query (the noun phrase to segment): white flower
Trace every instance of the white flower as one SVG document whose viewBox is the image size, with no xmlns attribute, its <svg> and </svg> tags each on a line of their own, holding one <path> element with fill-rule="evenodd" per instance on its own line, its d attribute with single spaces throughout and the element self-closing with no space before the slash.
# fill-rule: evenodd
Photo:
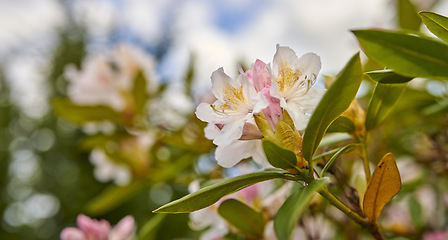
<svg viewBox="0 0 448 240">
<path fill-rule="evenodd" d="M 261 139 L 261 134 L 255 125 L 253 118 L 253 114 L 258 113 L 269 105 L 262 93 L 256 91 L 254 87 L 245 74 L 240 74 L 236 80 L 231 78 L 225 74 L 222 67 L 213 73 L 211 77 L 212 81 L 212 91 L 217 99 L 212 105 L 206 103 L 202 103 L 197 107 L 196 114 L 200 120 L 210 123 L 206 129 L 206 137 L 213 139 L 213 143 L 218 146 L 217 152 L 224 152 L 223 148 L 228 149 L 238 149 L 241 154 L 245 152 L 245 157 L 254 156 L 250 153 L 254 143 L 247 139 L 254 139 L 254 135 Z M 216 158 L 221 166 L 231 167 L 243 158 L 238 159 L 231 155 L 229 151 L 224 154 L 217 154 Z"/>
<path fill-rule="evenodd" d="M 106 182 L 114 179 L 115 184 L 123 186 L 128 184 L 131 180 L 131 174 L 130 170 L 127 166 L 122 164 L 118 164 L 112 161 L 106 154 L 103 150 L 99 149 L 94 149 L 91 153 L 90 158 L 90 162 L 95 166 L 94 173 L 96 179 L 101 182 Z"/>
<path fill-rule="evenodd" d="M 270 91 L 271 95 L 280 99 L 280 104 L 282 108 L 286 110 L 293 120 L 296 128 L 299 130 L 305 129 L 309 119 L 309 115 L 313 112 L 326 90 L 317 88 L 311 87 L 314 83 L 321 68 L 321 64 L 319 56 L 313 53 L 308 53 L 304 55 L 299 59 L 293 50 L 287 47 L 284 47 L 277 45 L 277 50 L 274 56 L 272 71 L 272 81 Z"/>
<path fill-rule="evenodd" d="M 147 88 L 148 92 L 154 91 L 157 80 L 154 74 L 154 62 L 152 58 L 138 48 L 127 45 L 120 45 L 109 54 L 103 55 L 95 55 L 89 56 L 83 61 L 81 70 L 77 70 L 74 66 L 68 66 L 65 71 L 65 75 L 69 82 L 68 91 L 69 98 L 75 103 L 82 105 L 106 105 L 118 111 L 125 110 L 127 104 L 125 96 L 132 88 L 136 74 L 140 71 L 144 74 L 147 80 Z"/>
</svg>

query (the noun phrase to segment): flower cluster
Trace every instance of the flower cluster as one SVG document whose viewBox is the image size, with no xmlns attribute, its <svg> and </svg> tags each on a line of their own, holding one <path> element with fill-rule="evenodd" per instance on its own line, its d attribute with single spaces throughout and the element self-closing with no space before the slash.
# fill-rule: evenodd
<svg viewBox="0 0 448 240">
<path fill-rule="evenodd" d="M 64 229 L 61 233 L 61 240 L 131 240 L 135 239 L 135 222 L 133 216 L 127 216 L 121 220 L 112 228 L 109 222 L 105 220 L 99 220 L 92 219 L 80 213 L 77 218 L 77 222 L 78 228 L 72 227 L 68 227 Z"/>
<path fill-rule="evenodd" d="M 279 121 L 283 119 L 284 110 L 289 115 L 296 130 L 301 131 L 305 129 L 309 118 L 326 90 L 313 87 L 321 67 L 320 57 L 313 53 L 308 53 L 299 58 L 292 49 L 278 45 L 271 67 L 259 59 L 255 62 L 252 69 L 241 73 L 235 80 L 224 73 L 222 68 L 215 71 L 211 76 L 212 84 L 212 91 L 217 100 L 212 104 L 202 103 L 197 107 L 196 114 L 199 119 L 208 123 L 205 132 L 207 138 L 212 139 L 217 148 L 215 154 L 218 164 L 224 167 L 231 167 L 243 159 L 251 157 L 256 162 L 265 167 L 270 167 L 262 147 L 261 139 L 265 137 L 264 130 L 257 123 L 254 116 L 263 116 L 269 124 L 271 131 L 275 131 Z"/>
<path fill-rule="evenodd" d="M 118 46 L 111 52 L 104 54 L 98 54 L 90 55 L 83 61 L 81 69 L 77 70 L 74 66 L 68 66 L 65 70 L 65 76 L 69 82 L 68 91 L 69 98 L 75 103 L 81 105 L 103 105 L 108 106 L 117 111 L 130 111 L 134 107 L 129 100 L 136 76 L 140 71 L 148 80 L 146 90 L 150 93 L 156 89 L 155 63 L 153 59 L 140 49 L 130 45 L 123 44 Z"/>
<path fill-rule="evenodd" d="M 79 70 L 72 66 L 68 66 L 65 70 L 65 76 L 69 83 L 67 91 L 69 101 L 77 107 L 69 114 L 76 115 L 76 123 L 82 124 L 82 130 L 94 139 L 97 135 L 103 142 L 94 140 L 95 144 L 85 147 L 91 149 L 90 161 L 95 167 L 95 177 L 103 183 L 112 180 L 118 185 L 127 185 L 133 178 L 146 177 L 151 163 L 150 149 L 155 141 L 155 135 L 146 128 L 146 120 L 149 116 L 149 105 L 151 98 L 158 93 L 158 81 L 155 72 L 155 62 L 153 58 L 142 50 L 134 46 L 124 44 L 120 44 L 111 51 L 103 54 L 94 54 L 87 56 Z M 122 126 L 126 127 L 124 132 Z"/>
</svg>

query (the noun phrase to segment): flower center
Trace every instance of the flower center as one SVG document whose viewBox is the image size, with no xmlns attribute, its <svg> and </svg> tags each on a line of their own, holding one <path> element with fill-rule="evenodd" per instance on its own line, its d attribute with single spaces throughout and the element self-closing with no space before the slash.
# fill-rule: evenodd
<svg viewBox="0 0 448 240">
<path fill-rule="evenodd" d="M 279 90 L 284 96 L 295 97 L 300 97 L 305 95 L 313 84 L 315 79 L 316 79 L 316 75 L 311 76 L 305 75 L 304 79 L 300 79 L 304 73 L 301 69 L 295 70 L 293 69 L 285 63 L 282 63 L 281 67 L 279 71 L 278 76 L 275 80 L 279 86 Z"/>
</svg>

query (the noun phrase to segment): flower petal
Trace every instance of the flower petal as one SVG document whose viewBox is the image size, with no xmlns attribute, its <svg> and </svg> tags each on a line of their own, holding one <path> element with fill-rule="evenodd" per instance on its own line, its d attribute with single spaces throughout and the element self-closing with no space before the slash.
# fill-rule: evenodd
<svg viewBox="0 0 448 240">
<path fill-rule="evenodd" d="M 253 84 L 257 92 L 259 92 L 263 90 L 267 85 L 271 85 L 271 76 L 267 68 L 266 69 L 266 65 L 267 64 L 262 61 L 257 59 L 253 67 L 252 75 L 253 79 Z"/>
<path fill-rule="evenodd" d="M 298 106 L 296 101 L 291 101 L 287 102 L 282 98 L 280 101 L 281 107 L 286 110 L 292 119 L 297 130 L 304 130 L 306 127 L 309 120 L 309 116 L 305 115 L 305 113 Z"/>
<path fill-rule="evenodd" d="M 299 65 L 299 61 L 297 55 L 291 48 L 278 45 L 276 46 L 277 50 L 273 59 L 273 74 L 274 76 L 278 76 L 281 70 L 284 66 L 285 63 L 289 66 L 294 67 L 293 70 L 297 69 Z"/>
<path fill-rule="evenodd" d="M 226 73 L 225 75 L 223 68 L 218 69 L 212 73 L 211 79 L 212 83 L 212 92 L 219 101 L 224 102 L 224 93 L 223 89 L 226 89 L 227 85 L 232 83 L 234 79 L 230 78 Z"/>
<path fill-rule="evenodd" d="M 64 228 L 60 235 L 61 240 L 87 240 L 87 239 L 84 234 L 80 229 L 72 227 Z"/>
<path fill-rule="evenodd" d="M 321 68 L 321 61 L 319 56 L 314 53 L 307 53 L 300 57 L 298 61 L 298 66 L 300 70 L 302 73 L 301 78 L 302 76 L 304 81 L 305 80 L 313 81 L 316 79 L 319 72 Z"/>
<path fill-rule="evenodd" d="M 268 162 L 265 155 L 262 147 L 261 140 L 246 140 L 248 141 L 241 140 L 237 140 L 225 146 L 218 146 L 215 153 L 215 157 L 219 165 L 226 168 L 231 167 L 243 159 L 253 157 L 253 160 L 258 163 L 265 167 L 272 167 Z"/>
<path fill-rule="evenodd" d="M 109 239 L 107 240 L 123 240 L 130 239 L 132 236 L 134 232 L 135 228 L 135 221 L 133 217 L 129 215 L 124 218 L 118 222 L 116 226 L 112 229 L 109 235 Z"/>
<path fill-rule="evenodd" d="M 238 139 L 242 136 L 244 125 L 246 121 L 246 118 L 238 118 L 236 119 L 232 119 L 226 123 L 222 129 L 221 130 L 221 134 L 214 139 L 213 143 L 218 146 L 224 146 L 229 144 L 233 141 Z M 251 117 L 251 114 L 247 114 L 250 115 Z"/>
<path fill-rule="evenodd" d="M 210 104 L 206 103 L 200 103 L 196 109 L 195 113 L 198 118 L 199 119 L 205 122 L 212 123 L 217 123 L 219 118 L 218 114 L 216 112 L 211 106 Z"/>
<path fill-rule="evenodd" d="M 221 131 L 214 123 L 209 123 L 204 129 L 205 137 L 208 139 L 212 140 L 216 138 L 216 137 L 220 135 Z"/>
<path fill-rule="evenodd" d="M 77 218 L 77 224 L 82 231 L 83 231 L 87 239 L 103 240 L 107 240 L 109 232 L 111 228 L 110 223 L 104 220 L 98 221 L 90 218 L 82 214 L 79 214 Z"/>
</svg>

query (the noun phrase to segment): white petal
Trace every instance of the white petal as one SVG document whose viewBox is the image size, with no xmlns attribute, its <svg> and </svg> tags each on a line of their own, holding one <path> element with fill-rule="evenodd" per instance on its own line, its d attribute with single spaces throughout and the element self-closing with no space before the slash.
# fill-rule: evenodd
<svg viewBox="0 0 448 240">
<path fill-rule="evenodd" d="M 292 69 L 297 69 L 299 65 L 299 61 L 295 52 L 290 48 L 277 45 L 277 50 L 274 56 L 273 63 L 273 74 L 274 76 L 278 76 L 279 70 L 282 68 L 283 64 L 288 64 L 286 65 L 291 66 Z"/>
<path fill-rule="evenodd" d="M 237 82 L 241 84 L 244 98 L 248 100 L 248 101 L 249 106 L 253 106 L 257 102 L 253 102 L 254 98 L 257 94 L 257 92 L 252 82 L 250 82 L 250 81 L 245 74 L 240 74 L 237 79 Z"/>
<path fill-rule="evenodd" d="M 204 129 L 205 137 L 208 139 L 212 140 L 219 136 L 221 132 L 221 130 L 213 123 L 209 123 Z"/>
<path fill-rule="evenodd" d="M 272 167 L 267 161 L 261 144 L 261 140 L 251 140 L 245 141 L 241 140 L 233 141 L 233 142 L 226 146 L 218 146 L 215 153 L 215 157 L 219 165 L 226 168 L 231 167 L 243 159 L 251 157 L 258 163 L 266 167 Z"/>
<path fill-rule="evenodd" d="M 271 83 L 270 91 L 270 95 L 273 97 L 279 98 L 280 99 L 284 97 L 283 94 L 280 93 L 279 86 L 277 82 L 274 78 L 272 78 Z"/>
<path fill-rule="evenodd" d="M 292 119 L 297 130 L 304 130 L 306 127 L 309 120 L 309 116 L 306 116 L 304 112 L 302 112 L 300 108 L 297 104 L 298 102 L 289 101 L 287 102 L 283 99 L 281 99 L 280 106 L 286 110 Z"/>
<path fill-rule="evenodd" d="M 213 72 L 211 77 L 212 85 L 212 92 L 219 101 L 223 102 L 224 101 L 223 90 L 228 87 L 227 86 L 228 84 L 232 84 L 233 80 L 234 79 L 230 78 L 226 73 L 225 75 L 223 68 L 219 68 L 219 69 Z"/>
<path fill-rule="evenodd" d="M 219 117 L 218 115 L 208 103 L 200 103 L 196 109 L 195 115 L 201 120 L 205 122 L 211 123 L 215 123 L 218 121 Z"/>
<path fill-rule="evenodd" d="M 221 134 L 214 139 L 213 143 L 216 145 L 220 146 L 224 146 L 229 144 L 233 141 L 238 139 L 242 136 L 244 125 L 247 119 L 243 118 L 238 118 L 236 119 L 230 119 L 224 126 L 221 130 Z"/>
<path fill-rule="evenodd" d="M 319 56 L 314 53 L 308 53 L 304 55 L 298 60 L 298 66 L 302 73 L 302 77 L 307 80 L 314 81 L 316 78 L 321 68 L 321 61 Z"/>
<path fill-rule="evenodd" d="M 258 113 L 265 108 L 269 106 L 269 103 L 264 96 L 262 92 L 258 92 L 252 99 L 252 102 L 255 103 L 253 107 L 252 113 Z"/>
<path fill-rule="evenodd" d="M 286 101 L 288 106 L 289 104 L 289 108 L 293 110 L 297 110 L 305 114 L 312 114 L 322 98 L 326 91 L 325 89 L 316 88 L 312 87 L 304 96 L 292 98 Z"/>
<path fill-rule="evenodd" d="M 299 107 L 302 112 L 310 114 L 313 113 L 326 91 L 327 90 L 319 88 L 313 87 L 311 87 L 307 93 L 307 94 L 301 97 L 296 99 L 292 99 L 291 102 L 297 102 L 298 107 Z"/>
<path fill-rule="evenodd" d="M 252 140 L 251 143 L 253 145 L 252 148 L 253 150 L 252 157 L 255 162 L 259 164 L 265 168 L 271 168 L 273 167 L 268 161 L 262 146 L 262 141 L 260 140 Z"/>
</svg>

